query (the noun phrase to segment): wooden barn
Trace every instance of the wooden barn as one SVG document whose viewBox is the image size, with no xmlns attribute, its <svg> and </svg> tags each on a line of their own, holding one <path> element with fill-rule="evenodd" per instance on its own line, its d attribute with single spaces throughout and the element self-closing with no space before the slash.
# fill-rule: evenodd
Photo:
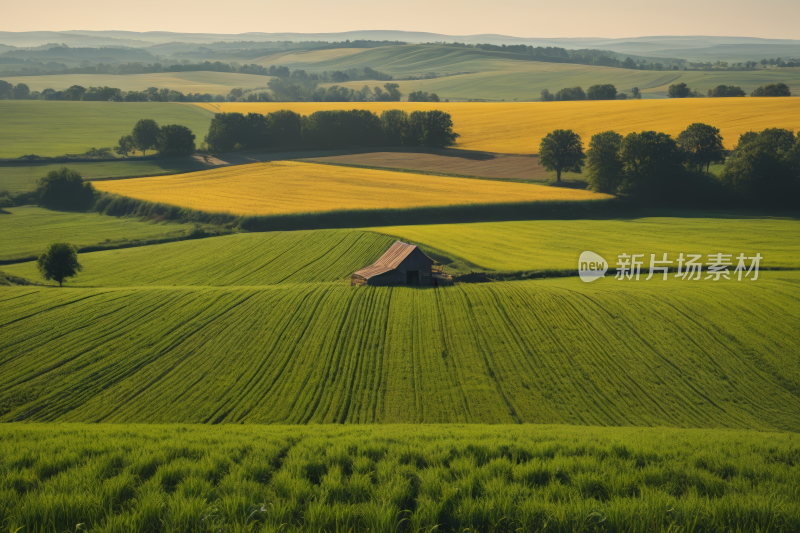
<svg viewBox="0 0 800 533">
<path fill-rule="evenodd" d="M 374 263 L 352 274 L 351 286 L 360 286 L 364 285 L 381 286 L 407 285 L 412 286 L 430 286 L 432 282 L 432 272 L 433 260 L 426 256 L 417 246 L 397 241 Z"/>
</svg>

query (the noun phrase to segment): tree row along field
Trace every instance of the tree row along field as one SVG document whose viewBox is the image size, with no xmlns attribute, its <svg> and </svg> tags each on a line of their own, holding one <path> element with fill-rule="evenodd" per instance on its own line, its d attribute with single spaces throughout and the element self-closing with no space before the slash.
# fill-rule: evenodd
<svg viewBox="0 0 800 533">
<path fill-rule="evenodd" d="M 437 289 L 381 288 L 358 290 L 337 284 L 292 284 L 255 288 L 12 288 L 0 291 L 0 421 L 195 423 L 546 423 L 800 430 L 800 362 L 795 356 L 800 337 L 800 272 L 762 272 L 757 283 L 616 282 L 602 279 L 588 287 L 576 278 L 456 286 Z"/>
<path fill-rule="evenodd" d="M 4 208 L 7 214 L 1 214 L 3 230 L 0 234 L 0 260 L 24 258 L 38 255 L 50 243 L 56 241 L 67 241 L 79 247 L 98 245 L 113 245 L 153 239 L 164 239 L 177 238 L 187 234 L 193 227 L 189 224 L 174 223 L 166 224 L 156 224 L 144 222 L 131 218 L 100 216 L 95 213 L 84 213 L 49 210 L 33 206 Z"/>
<path fill-rule="evenodd" d="M 375 103 L 234 103 L 210 104 L 26 101 L 0 100 L 0 115 L 5 118 L 0 126 L 0 157 L 13 158 L 32 153 L 41 156 L 55 156 L 84 153 L 88 148 L 111 146 L 141 118 L 153 118 L 160 124 L 177 123 L 188 127 L 201 139 L 206 134 L 213 114 L 218 112 L 267 113 L 282 109 L 290 109 L 303 114 L 332 109 L 366 109 L 379 113 L 384 110 L 398 108 L 406 111 L 439 109 L 452 114 L 455 131 L 461 135 L 457 148 L 500 153 L 525 154 L 535 153 L 542 138 L 554 129 L 574 129 L 587 143 L 592 134 L 611 129 L 623 134 L 635 131 L 654 130 L 676 135 L 693 122 L 704 122 L 719 128 L 730 150 L 743 132 L 773 127 L 793 129 L 800 128 L 800 98 L 703 98 L 672 100 L 552 102 L 540 103 L 419 103 L 397 102 Z"/>
<path fill-rule="evenodd" d="M 153 202 L 180 206 L 207 212 L 224 212 L 239 215 L 267 215 L 320 212 L 343 210 L 387 209 L 468 204 L 488 204 L 548 200 L 595 200 L 612 198 L 608 195 L 581 190 L 557 188 L 519 183 L 494 182 L 486 180 L 456 178 L 286 161 L 279 161 L 215 169 L 179 175 L 146 178 L 100 181 L 93 183 L 98 190 Z"/>
<path fill-rule="evenodd" d="M 735 431 L 547 426 L 332 426 L 298 427 L 234 426 L 216 427 L 43 424 L 5 425 L 0 428 L 0 521 L 12 531 L 71 531 L 80 523 L 86 530 L 102 532 L 263 531 L 494 531 L 501 532 L 534 531 L 569 532 L 591 530 L 599 526 L 611 531 L 734 531 L 746 529 L 793 531 L 800 529 L 800 447 L 794 434 Z"/>
<path fill-rule="evenodd" d="M 384 110 L 398 108 L 406 111 L 440 109 L 451 114 L 455 131 L 460 134 L 456 148 L 501 153 L 531 154 L 537 152 L 541 139 L 555 129 L 571 129 L 583 137 L 585 144 L 596 133 L 609 130 L 622 134 L 650 130 L 664 132 L 675 136 L 692 123 L 704 122 L 720 129 L 726 148 L 733 149 L 741 133 L 768 128 L 800 129 L 800 98 L 701 98 L 671 100 L 590 101 L 528 103 L 410 103 L 402 102 L 372 103 L 253 103 L 189 104 L 216 112 L 267 113 L 287 108 L 301 114 L 309 114 L 319 110 L 342 109 L 366 109 L 379 113 Z"/>
<path fill-rule="evenodd" d="M 338 281 L 374 261 L 394 242 L 393 238 L 375 233 L 346 230 L 305 231 L 240 234 L 196 240 L 81 254 L 79 258 L 85 270 L 69 284 L 79 286 L 261 286 L 283 283 L 309 283 Z M 34 281 L 40 279 L 35 262 L 3 266 L 2 271 Z"/>
<path fill-rule="evenodd" d="M 647 216 L 633 216 L 629 218 L 580 220 L 550 220 L 402 226 L 371 228 L 371 231 L 387 234 L 406 241 L 417 242 L 448 257 L 463 259 L 482 269 L 504 271 L 577 269 L 577 256 L 586 249 L 602 255 L 613 267 L 619 254 L 644 254 L 645 268 L 649 263 L 651 253 L 659 260 L 665 252 L 672 261 L 681 253 L 717 253 L 754 255 L 759 252 L 763 257 L 761 265 L 765 267 L 795 269 L 800 268 L 800 220 L 794 217 L 760 216 L 746 212 L 734 213 L 729 211 L 716 214 L 712 211 L 680 212 L 649 210 Z"/>
</svg>

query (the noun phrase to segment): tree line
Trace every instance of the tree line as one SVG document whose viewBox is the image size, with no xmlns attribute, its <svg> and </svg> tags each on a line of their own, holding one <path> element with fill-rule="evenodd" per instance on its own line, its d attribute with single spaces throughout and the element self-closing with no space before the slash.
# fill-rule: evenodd
<svg viewBox="0 0 800 533">
<path fill-rule="evenodd" d="M 558 182 L 563 172 L 582 173 L 585 167 L 589 187 L 596 192 L 626 195 L 648 201 L 670 202 L 699 201 L 736 201 L 752 205 L 797 207 L 800 196 L 800 137 L 789 130 L 775 128 L 741 134 L 735 149 L 726 155 L 719 129 L 702 123 L 694 123 L 673 139 L 670 135 L 652 130 L 624 135 L 612 131 L 601 132 L 593 136 L 585 153 L 581 136 L 571 130 L 555 130 L 542 139 L 539 149 L 539 164 L 556 173 Z M 708 173 L 711 163 L 724 163 L 719 178 Z"/>
<path fill-rule="evenodd" d="M 547 89 L 543 89 L 540 93 L 540 101 L 546 102 L 552 101 L 598 100 L 637 99 L 641 99 L 641 93 L 637 87 L 633 88 L 630 96 L 626 93 L 619 93 L 613 84 L 598 84 L 591 86 L 585 93 L 582 87 L 564 88 L 553 94 Z"/>
<path fill-rule="evenodd" d="M 439 110 L 407 112 L 396 109 L 384 111 L 380 115 L 366 110 L 356 110 L 318 111 L 306 116 L 286 109 L 267 114 L 218 113 L 213 118 L 204 144 L 209 152 L 228 152 L 245 150 L 283 148 L 330 149 L 335 148 L 381 146 L 444 147 L 454 144 L 459 135 L 453 131 L 453 124 L 450 114 Z"/>
<path fill-rule="evenodd" d="M 40 91 L 31 91 L 27 84 L 21 83 L 14 85 L 0 79 L 0 99 L 37 100 L 92 101 L 134 102 L 225 102 L 226 98 L 220 95 L 193 93 L 186 94 L 172 89 L 151 87 L 141 91 L 122 91 L 121 89 L 107 86 L 86 88 L 77 84 L 63 90 L 56 90 L 49 88 Z"/>
<path fill-rule="evenodd" d="M 195 136 L 189 128 L 182 125 L 172 124 L 159 127 L 156 121 L 152 119 L 141 119 L 135 125 L 130 134 L 121 136 L 115 149 L 117 154 L 124 156 L 136 150 L 141 151 L 145 156 L 147 150 L 157 150 L 161 155 L 182 156 L 190 155 L 195 152 Z"/>
<path fill-rule="evenodd" d="M 786 97 L 791 96 L 791 91 L 789 86 L 783 83 L 763 85 L 751 92 L 750 96 L 755 97 Z M 686 83 L 681 82 L 677 84 L 671 84 L 668 88 L 668 97 L 673 98 L 695 98 L 704 96 L 700 91 L 690 89 Z M 745 97 L 747 93 L 738 86 L 732 86 L 720 85 L 711 90 L 709 88 L 705 96 L 709 97 Z"/>
</svg>

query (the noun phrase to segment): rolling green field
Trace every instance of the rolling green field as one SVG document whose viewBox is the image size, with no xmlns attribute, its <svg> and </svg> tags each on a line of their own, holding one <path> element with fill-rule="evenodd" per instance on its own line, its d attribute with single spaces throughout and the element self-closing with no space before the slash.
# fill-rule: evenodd
<svg viewBox="0 0 800 533">
<path fill-rule="evenodd" d="M 217 427 L 34 424 L 0 426 L 0 520 L 8 531 L 72 531 L 76 529 L 102 532 L 265 531 L 547 531 L 796 531 L 800 526 L 800 443 L 794 434 L 696 430 L 546 426 L 415 426 Z"/>
<path fill-rule="evenodd" d="M 654 252 L 659 260 L 665 252 L 672 261 L 681 253 L 721 253 L 753 255 L 758 252 L 763 256 L 762 267 L 800 269 L 800 221 L 795 217 L 782 218 L 755 214 L 723 212 L 659 212 L 651 210 L 647 213 L 653 215 L 610 220 L 554 220 L 403 226 L 373 228 L 371 230 L 416 243 L 420 243 L 446 257 L 466 260 L 478 268 L 503 271 L 544 270 L 576 270 L 578 257 L 585 250 L 592 251 L 604 257 L 613 267 L 619 254 L 644 254 L 647 261 Z"/>
<path fill-rule="evenodd" d="M 139 103 L 0 100 L 0 116 L 4 117 L 0 125 L 0 158 L 14 158 L 30 154 L 53 157 L 68 154 L 83 154 L 90 148 L 113 147 L 121 136 L 129 133 L 137 121 L 144 118 L 154 118 L 160 125 L 179 124 L 189 127 L 202 143 L 202 136 L 206 134 L 213 114 L 197 106 L 169 103 Z M 0 168 L 1 175 L 5 168 Z"/>
<path fill-rule="evenodd" d="M 87 180 L 110 177 L 146 176 L 188 172 L 207 169 L 208 165 L 193 158 L 160 158 L 143 160 L 120 159 L 105 161 L 25 164 L 0 166 L 0 190 L 7 190 L 13 193 L 25 192 L 35 189 L 37 180 L 51 171 L 66 167 L 79 172 Z"/>
<path fill-rule="evenodd" d="M 79 247 L 98 245 L 115 245 L 153 239 L 168 239 L 182 236 L 192 229 L 192 225 L 173 223 L 149 223 L 130 218 L 107 217 L 96 213 L 79 213 L 54 211 L 32 206 L 5 208 L 9 214 L 0 214 L 0 260 L 15 259 L 36 256 L 43 251 L 47 244 L 57 241 L 66 241 Z"/>
<path fill-rule="evenodd" d="M 167 88 L 179 91 L 185 94 L 194 93 L 218 95 L 226 95 L 235 87 L 250 89 L 266 87 L 270 77 L 266 76 L 220 72 L 176 72 L 168 73 L 131 74 L 125 75 L 101 74 L 73 74 L 8 77 L 0 78 L 14 85 L 21 83 L 28 85 L 31 91 L 41 91 L 47 88 L 62 90 L 74 85 L 80 85 L 84 87 L 99 86 L 108 86 L 127 91 L 142 91 L 150 87 Z"/>
<path fill-rule="evenodd" d="M 375 260 L 394 242 L 392 238 L 374 233 L 349 230 L 307 231 L 239 234 L 193 241 L 186 241 L 84 254 L 80 256 L 85 271 L 73 280 L 76 286 L 256 286 L 288 283 L 330 282 L 340 280 Z M 5 272 L 31 279 L 38 279 L 35 264 L 31 262 L 3 267 Z M 90 215 L 103 219 L 124 220 L 100 215 Z M 136 223 L 146 227 L 170 227 Z"/>
<path fill-rule="evenodd" d="M 287 284 L 257 287 L 6 288 L 0 292 L 0 421 L 196 423 L 561 423 L 585 425 L 702 427 L 800 431 L 800 364 L 795 351 L 800 341 L 800 272 L 762 272 L 757 282 L 618 282 L 607 278 L 588 285 L 575 278 L 466 285 L 436 289 L 356 288 L 334 283 Z"/>
</svg>

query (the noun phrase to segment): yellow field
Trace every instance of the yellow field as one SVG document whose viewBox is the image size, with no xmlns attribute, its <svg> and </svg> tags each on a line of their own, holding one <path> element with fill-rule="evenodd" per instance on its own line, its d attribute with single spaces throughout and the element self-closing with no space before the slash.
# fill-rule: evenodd
<svg viewBox="0 0 800 533">
<path fill-rule="evenodd" d="M 383 209 L 480 203 L 499 203 L 546 200 L 580 200 L 609 198 L 609 196 L 586 191 L 508 182 L 443 177 L 282 161 L 237 166 L 170 176 L 93 182 L 99 190 L 154 202 L 160 202 L 210 212 L 227 212 L 239 215 L 263 215 L 330 211 L 348 209 Z"/>
<path fill-rule="evenodd" d="M 456 130 L 461 136 L 457 148 L 502 153 L 537 154 L 540 139 L 554 129 L 573 129 L 583 137 L 584 143 L 588 144 L 591 135 L 611 129 L 623 134 L 645 130 L 656 130 L 676 135 L 693 122 L 703 122 L 720 128 L 727 148 L 732 148 L 741 134 L 747 131 L 776 127 L 800 130 L 800 98 L 727 98 L 703 99 L 662 100 L 553 102 L 543 103 L 419 103 L 397 102 L 375 103 L 252 103 L 195 104 L 216 112 L 249 112 L 266 113 L 281 109 L 291 109 L 304 115 L 319 110 L 342 109 L 368 109 L 377 113 L 387 109 L 400 108 L 408 111 L 434 109 L 440 109 L 451 113 Z"/>
</svg>

